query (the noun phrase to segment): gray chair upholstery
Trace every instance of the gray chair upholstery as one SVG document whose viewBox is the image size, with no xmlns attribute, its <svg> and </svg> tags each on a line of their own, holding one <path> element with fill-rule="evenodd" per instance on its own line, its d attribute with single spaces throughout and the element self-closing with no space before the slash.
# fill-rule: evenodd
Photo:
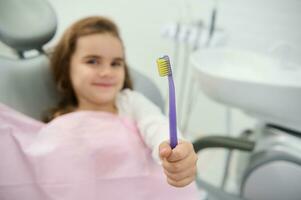
<svg viewBox="0 0 301 200">
<path fill-rule="evenodd" d="M 0 56 L 0 102 L 9 106 L 25 114 L 33 117 L 37 119 L 41 118 L 42 111 L 54 106 L 58 98 L 54 85 L 49 72 L 48 63 L 48 59 L 44 54 L 35 58 L 28 59 L 24 60 L 13 60 L 2 58 Z"/>
<path fill-rule="evenodd" d="M 16 50 L 17 52 L 21 52 L 27 50 L 35 49 L 39 49 L 52 38 L 56 31 L 57 25 L 57 19 L 54 11 L 47 1 L 39 0 L 0 0 L 0 37 L 2 42 Z"/>
</svg>

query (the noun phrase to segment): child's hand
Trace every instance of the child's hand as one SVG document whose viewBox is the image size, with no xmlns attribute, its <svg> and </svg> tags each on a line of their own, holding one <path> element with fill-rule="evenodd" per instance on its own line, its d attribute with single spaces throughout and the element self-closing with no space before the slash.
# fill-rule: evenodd
<svg viewBox="0 0 301 200">
<path fill-rule="evenodd" d="M 176 187 L 183 187 L 191 183 L 195 179 L 196 173 L 196 168 L 197 156 L 195 152 L 191 143 L 186 141 L 180 141 L 177 146 L 172 150 L 168 142 L 162 142 L 159 147 L 159 154 L 162 161 L 162 165 L 164 169 L 164 173 L 166 174 L 168 183 Z"/>
</svg>

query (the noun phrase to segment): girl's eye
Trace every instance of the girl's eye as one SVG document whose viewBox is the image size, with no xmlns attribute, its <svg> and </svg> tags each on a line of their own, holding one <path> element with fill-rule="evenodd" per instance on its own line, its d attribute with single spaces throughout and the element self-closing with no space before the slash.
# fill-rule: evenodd
<svg viewBox="0 0 301 200">
<path fill-rule="evenodd" d="M 96 59 L 90 59 L 86 61 L 88 62 L 86 63 L 93 65 L 99 64 L 98 60 Z"/>
<path fill-rule="evenodd" d="M 119 61 L 116 61 L 112 62 L 111 66 L 116 67 L 118 67 L 123 66 L 123 62 Z"/>
</svg>

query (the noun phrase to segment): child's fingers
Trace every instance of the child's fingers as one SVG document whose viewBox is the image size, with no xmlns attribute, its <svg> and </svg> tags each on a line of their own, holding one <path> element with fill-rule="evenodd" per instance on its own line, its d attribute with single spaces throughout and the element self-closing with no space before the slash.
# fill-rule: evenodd
<svg viewBox="0 0 301 200">
<path fill-rule="evenodd" d="M 171 173 L 179 173 L 187 170 L 194 166 L 196 166 L 197 159 L 197 155 L 193 153 L 192 153 L 187 157 L 179 161 L 173 162 L 169 162 L 167 159 L 163 160 L 162 164 L 163 168 Z"/>
<path fill-rule="evenodd" d="M 192 153 L 193 149 L 193 148 L 192 144 L 188 142 L 182 141 L 173 149 L 171 155 L 166 159 L 170 162 L 174 162 L 179 161 L 184 159 Z"/>
<path fill-rule="evenodd" d="M 172 150 L 169 143 L 165 141 L 163 142 L 159 145 L 159 156 L 163 161 L 163 158 L 168 158 L 172 152 Z"/>
<path fill-rule="evenodd" d="M 196 166 L 191 166 L 191 167 L 183 171 L 176 173 L 171 172 L 166 170 L 165 168 L 164 171 L 164 172 L 169 179 L 176 181 L 180 181 L 188 177 L 195 177 L 196 173 Z"/>
</svg>

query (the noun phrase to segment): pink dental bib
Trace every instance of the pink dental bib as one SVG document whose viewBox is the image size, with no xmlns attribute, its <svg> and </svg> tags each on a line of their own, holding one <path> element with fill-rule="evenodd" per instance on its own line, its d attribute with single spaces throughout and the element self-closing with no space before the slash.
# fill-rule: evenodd
<svg viewBox="0 0 301 200">
<path fill-rule="evenodd" d="M 97 200 L 101 199 L 110 200 L 117 199 L 142 200 L 160 200 L 170 198 L 174 200 L 184 200 L 197 199 L 197 190 L 194 184 L 181 188 L 172 187 L 167 183 L 162 167 L 152 159 L 150 150 L 144 143 L 134 122 L 121 117 L 106 113 L 96 112 L 76 112 L 59 117 L 48 124 L 44 124 L 4 107 L 0 106 L 0 199 L 15 200 Z"/>
</svg>

